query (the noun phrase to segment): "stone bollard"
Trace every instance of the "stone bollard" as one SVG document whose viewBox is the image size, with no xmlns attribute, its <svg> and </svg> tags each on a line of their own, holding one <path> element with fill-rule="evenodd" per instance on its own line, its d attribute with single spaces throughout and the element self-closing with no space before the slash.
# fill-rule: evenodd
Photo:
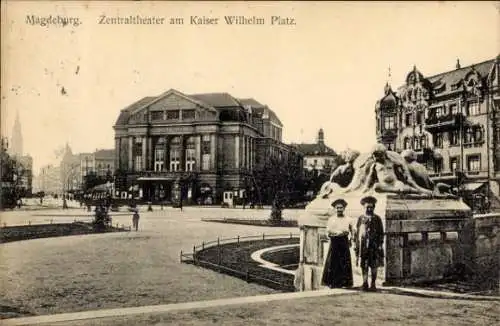
<svg viewBox="0 0 500 326">
<path fill-rule="evenodd" d="M 153 211 L 152 206 L 152 202 L 148 202 L 148 211 Z"/>
</svg>

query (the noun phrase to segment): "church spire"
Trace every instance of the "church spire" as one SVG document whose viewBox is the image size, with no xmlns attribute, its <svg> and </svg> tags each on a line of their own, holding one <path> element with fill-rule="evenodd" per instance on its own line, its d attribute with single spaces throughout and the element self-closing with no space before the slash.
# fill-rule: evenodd
<svg viewBox="0 0 500 326">
<path fill-rule="evenodd" d="M 23 154 L 23 140 L 20 121 L 19 114 L 18 110 L 16 113 L 16 117 L 13 128 L 12 132 L 11 147 L 11 153 L 14 155 L 18 156 L 22 156 Z"/>
<path fill-rule="evenodd" d="M 392 67 L 388 66 L 388 76 L 386 82 L 386 84 L 384 88 L 384 94 L 387 95 L 391 93 L 392 92 L 391 83 L 391 68 Z"/>
</svg>

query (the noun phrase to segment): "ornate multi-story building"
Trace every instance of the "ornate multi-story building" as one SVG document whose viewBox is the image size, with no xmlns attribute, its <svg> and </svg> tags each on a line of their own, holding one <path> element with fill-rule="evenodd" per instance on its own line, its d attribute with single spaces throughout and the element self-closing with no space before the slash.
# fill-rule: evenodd
<svg viewBox="0 0 500 326">
<path fill-rule="evenodd" d="M 500 98 L 499 84 L 500 74 L 500 57 L 465 67 L 461 67 L 458 61 L 454 70 L 426 77 L 415 66 L 406 76 L 405 84 L 393 91 L 390 85 L 386 83 L 384 97 L 375 104 L 377 141 L 386 145 L 388 149 L 399 151 L 411 149 L 417 152 L 419 161 L 427 166 L 432 178 L 436 181 L 447 183 L 469 193 L 482 193 L 495 200 L 499 196 L 500 166 Z"/>
<path fill-rule="evenodd" d="M 282 143 L 282 124 L 276 114 L 268 107 L 252 99 L 238 99 L 226 93 L 215 93 L 187 95 L 172 89 L 156 97 L 146 97 L 129 106 L 121 111 L 114 127 L 115 133 L 115 150 L 116 188 L 122 197 L 125 191 L 138 189 L 140 198 L 151 200 L 178 200 L 180 195 L 184 198 L 199 202 L 208 199 L 219 202 L 226 196 L 243 196 L 245 191 L 257 186 L 255 182 L 255 172 L 264 168 L 269 157 L 280 157 L 284 159 L 297 159 L 297 164 L 301 164 L 299 156 L 291 147 Z"/>
</svg>

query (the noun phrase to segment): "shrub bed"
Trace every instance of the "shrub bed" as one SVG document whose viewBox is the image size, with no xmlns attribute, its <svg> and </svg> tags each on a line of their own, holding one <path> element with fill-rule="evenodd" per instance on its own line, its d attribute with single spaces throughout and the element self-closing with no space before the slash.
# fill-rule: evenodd
<svg viewBox="0 0 500 326">
<path fill-rule="evenodd" d="M 265 268 L 251 258 L 252 253 L 265 248 L 282 245 L 296 244 L 300 243 L 298 238 L 286 238 L 284 239 L 275 239 L 263 240 L 243 241 L 213 246 L 200 251 L 195 254 L 196 264 L 203 267 L 211 269 L 252 282 L 254 282 L 275 289 L 283 291 L 294 291 L 293 283 L 294 276 Z"/>
<path fill-rule="evenodd" d="M 53 237 L 98 233 L 109 232 L 122 232 L 127 230 L 122 228 L 109 227 L 99 232 L 96 232 L 91 223 L 75 222 L 73 223 L 43 224 L 4 227 L 0 228 L 0 243 L 4 243 L 17 241 Z"/>
</svg>

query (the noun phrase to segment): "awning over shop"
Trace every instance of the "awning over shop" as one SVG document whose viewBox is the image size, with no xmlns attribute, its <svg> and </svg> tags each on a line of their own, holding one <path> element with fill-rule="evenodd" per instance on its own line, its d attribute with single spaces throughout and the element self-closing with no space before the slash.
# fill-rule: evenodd
<svg viewBox="0 0 500 326">
<path fill-rule="evenodd" d="M 90 189 L 92 190 L 90 191 L 105 192 L 112 189 L 111 184 L 101 184 L 96 186 Z"/>
<path fill-rule="evenodd" d="M 136 181 L 171 181 L 172 179 L 173 178 L 163 177 L 140 177 L 136 179 L 138 180 Z"/>
<path fill-rule="evenodd" d="M 473 192 L 476 191 L 484 185 L 486 184 L 483 182 L 473 182 L 471 183 L 467 183 L 463 185 L 463 189 L 467 191 Z"/>
</svg>

